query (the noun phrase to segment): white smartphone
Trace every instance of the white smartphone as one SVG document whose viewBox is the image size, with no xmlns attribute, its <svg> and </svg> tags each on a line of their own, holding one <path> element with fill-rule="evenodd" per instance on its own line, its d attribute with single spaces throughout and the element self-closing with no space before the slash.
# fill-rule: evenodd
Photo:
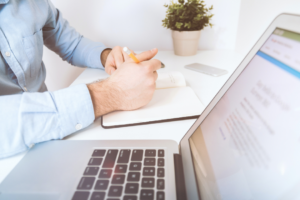
<svg viewBox="0 0 300 200">
<path fill-rule="evenodd" d="M 197 63 L 192 63 L 194 64 L 191 64 L 184 66 L 185 68 L 196 71 L 202 73 L 217 77 L 218 76 L 220 76 L 224 74 L 228 73 L 228 71 L 221 69 L 205 65 Z"/>
</svg>

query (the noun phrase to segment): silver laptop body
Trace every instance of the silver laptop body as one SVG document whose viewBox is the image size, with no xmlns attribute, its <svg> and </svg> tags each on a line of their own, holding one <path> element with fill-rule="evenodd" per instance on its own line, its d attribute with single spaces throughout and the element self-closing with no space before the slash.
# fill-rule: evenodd
<svg viewBox="0 0 300 200">
<path fill-rule="evenodd" d="M 61 200 L 70 199 L 111 199 L 130 200 L 139 199 L 143 200 L 186 199 L 192 200 L 207 199 L 300 199 L 300 121 L 300 16 L 283 14 L 276 18 L 195 123 L 186 134 L 178 146 L 176 142 L 168 140 L 91 141 L 51 141 L 35 145 L 12 171 L 0 185 L 0 200 L 15 199 L 29 200 L 44 199 L 57 199 Z"/>
<path fill-rule="evenodd" d="M 300 199 L 300 94 L 300 15 L 281 14 L 274 20 L 212 101 L 180 142 L 180 153 L 182 157 L 188 199 L 226 199 L 230 200 L 241 199 L 265 200 L 272 199 L 288 200 Z M 192 171 L 196 173 L 188 173 Z"/>
</svg>

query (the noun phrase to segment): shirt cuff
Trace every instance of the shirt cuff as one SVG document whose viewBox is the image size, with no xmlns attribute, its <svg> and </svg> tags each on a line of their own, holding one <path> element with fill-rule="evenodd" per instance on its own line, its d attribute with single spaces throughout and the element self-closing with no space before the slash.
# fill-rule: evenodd
<svg viewBox="0 0 300 200">
<path fill-rule="evenodd" d="M 98 69 L 104 69 L 103 65 L 102 65 L 100 56 L 103 50 L 107 49 L 107 48 L 103 43 L 99 42 L 94 42 L 84 37 L 82 37 L 74 52 L 72 59 L 72 64 L 76 66 L 82 67 L 86 67 Z"/>
<path fill-rule="evenodd" d="M 79 84 L 81 85 L 72 86 L 68 88 L 57 91 L 51 93 L 56 103 L 57 109 L 59 113 L 59 117 L 60 125 L 62 132 L 60 139 L 70 134 L 88 126 L 93 122 L 95 118 L 93 106 L 89 91 L 85 84 Z"/>
</svg>

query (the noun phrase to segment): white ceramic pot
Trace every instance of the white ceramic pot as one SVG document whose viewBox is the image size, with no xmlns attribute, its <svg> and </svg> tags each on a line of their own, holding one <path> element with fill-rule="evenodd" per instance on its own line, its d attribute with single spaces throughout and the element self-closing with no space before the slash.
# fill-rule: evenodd
<svg viewBox="0 0 300 200">
<path fill-rule="evenodd" d="M 174 50 L 175 55 L 184 56 L 191 56 L 196 54 L 197 52 L 198 47 L 198 43 L 200 36 L 200 30 L 198 31 L 176 31 L 172 30 L 172 34 Z"/>
</svg>

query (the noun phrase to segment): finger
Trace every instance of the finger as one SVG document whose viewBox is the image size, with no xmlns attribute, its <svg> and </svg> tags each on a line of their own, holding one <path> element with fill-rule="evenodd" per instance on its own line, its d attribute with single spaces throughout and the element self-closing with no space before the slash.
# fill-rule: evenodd
<svg viewBox="0 0 300 200">
<path fill-rule="evenodd" d="M 136 55 L 136 58 L 141 62 L 146 61 L 151 59 L 156 55 L 158 51 L 157 48 L 154 48 L 154 49 L 147 51 L 141 53 Z"/>
<path fill-rule="evenodd" d="M 122 53 L 123 53 L 124 60 L 126 61 L 130 59 L 130 57 L 127 53 L 123 51 Z"/>
<path fill-rule="evenodd" d="M 108 75 L 109 74 L 109 70 L 110 71 L 108 66 L 105 66 L 105 71 Z"/>
<path fill-rule="evenodd" d="M 152 67 L 152 70 L 155 71 L 161 68 L 161 61 L 160 61 L 156 59 L 152 59 L 152 60 L 142 62 L 144 66 L 145 64 L 147 67 L 147 65 Z"/>
<path fill-rule="evenodd" d="M 110 75 L 111 75 L 112 70 L 114 70 L 116 69 L 112 66 L 106 66 L 105 69 L 106 73 Z"/>
<path fill-rule="evenodd" d="M 123 62 L 124 64 L 124 59 L 122 51 L 117 51 L 113 53 L 113 57 L 116 64 L 116 68 L 118 68 Z"/>
<path fill-rule="evenodd" d="M 154 71 L 153 74 L 155 82 L 156 81 L 158 77 L 158 75 L 157 71 Z"/>
<path fill-rule="evenodd" d="M 117 70 L 114 68 L 112 68 L 110 72 L 110 76 L 111 75 Z"/>
<path fill-rule="evenodd" d="M 107 74 L 111 75 L 111 68 L 115 68 L 116 64 L 115 65 L 115 61 L 112 55 L 108 57 L 105 64 L 105 70 Z"/>
</svg>

